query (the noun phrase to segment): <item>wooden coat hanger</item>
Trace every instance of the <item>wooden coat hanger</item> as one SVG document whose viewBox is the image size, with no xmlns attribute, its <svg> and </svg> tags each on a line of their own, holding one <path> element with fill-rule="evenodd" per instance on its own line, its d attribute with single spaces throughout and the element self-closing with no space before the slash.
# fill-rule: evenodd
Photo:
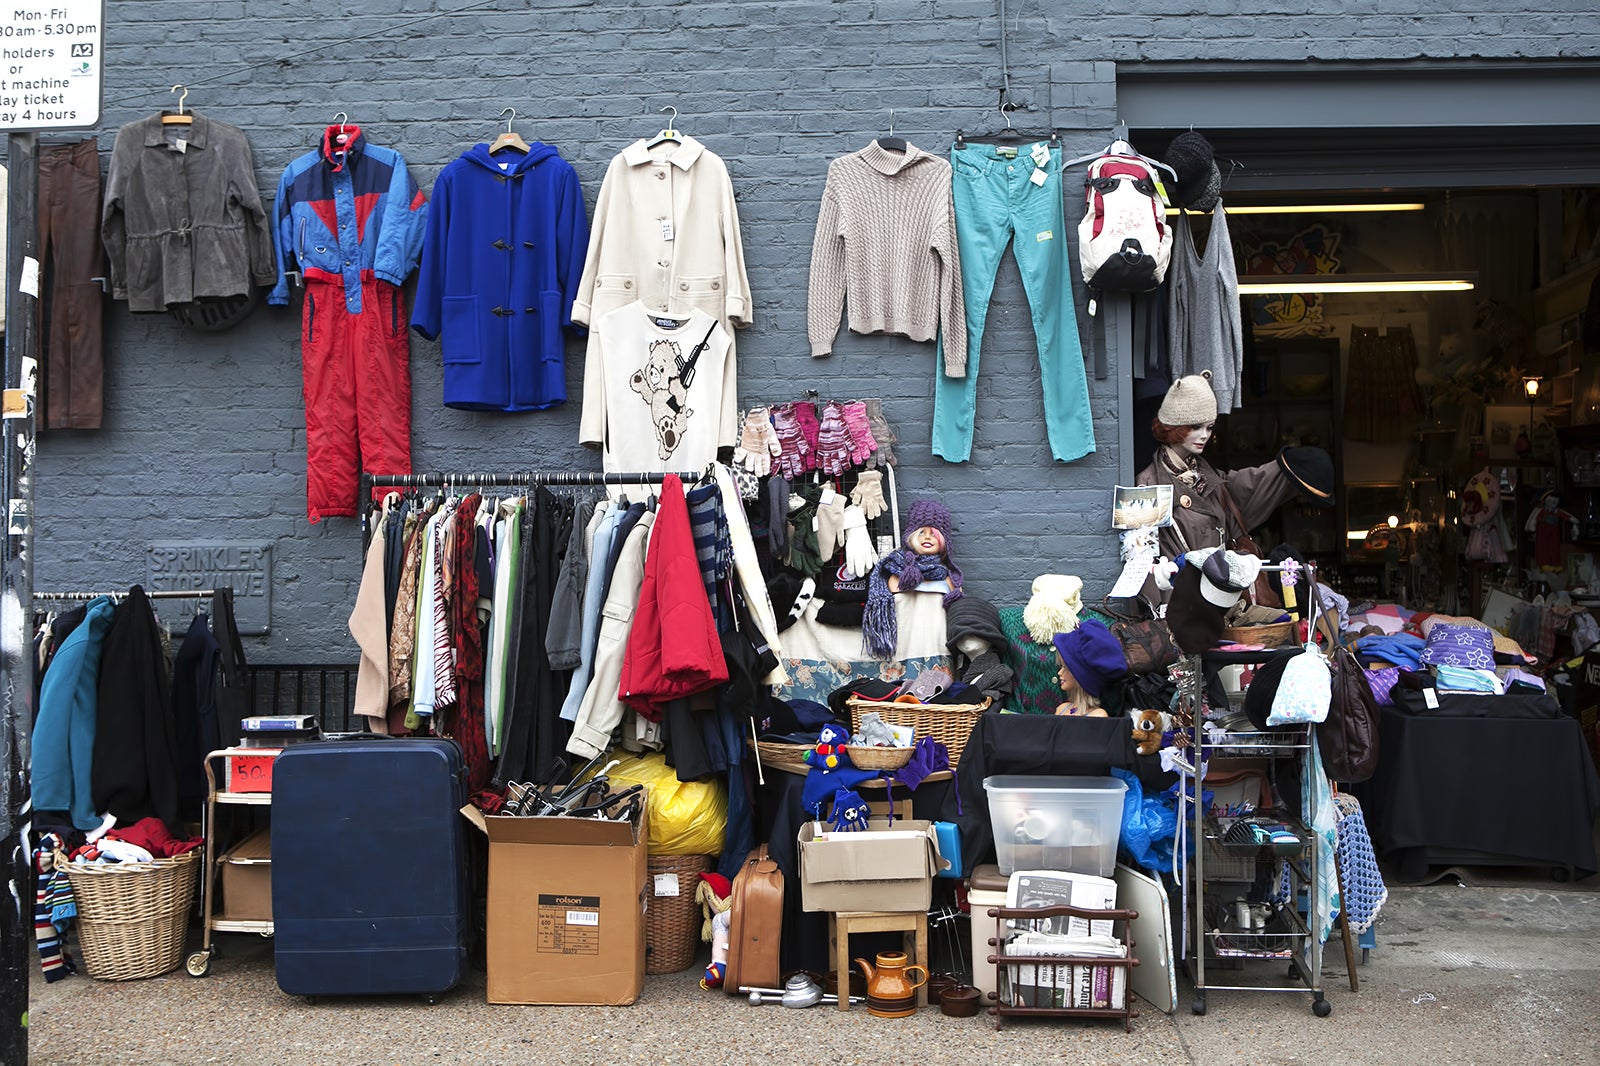
<svg viewBox="0 0 1600 1066">
<path fill-rule="evenodd" d="M 161 124 L 166 125 L 193 125 L 193 113 L 185 110 L 184 103 L 188 94 L 187 88 L 180 84 L 172 87 L 170 92 L 175 93 L 182 89 L 176 112 L 163 112 L 161 116 Z"/>
<path fill-rule="evenodd" d="M 509 115 L 507 119 L 505 132 L 498 135 L 488 148 L 491 155 L 507 148 L 515 150 L 525 155 L 530 151 L 530 147 L 526 141 L 512 129 L 512 124 L 516 116 L 515 108 L 507 107 L 500 112 L 500 117 L 505 118 Z"/>
<path fill-rule="evenodd" d="M 648 149 L 670 141 L 676 143 L 681 143 L 682 135 L 675 127 L 677 123 L 678 110 L 675 106 L 670 105 L 658 109 L 662 112 L 672 111 L 667 127 L 663 129 L 647 144 Z"/>
</svg>

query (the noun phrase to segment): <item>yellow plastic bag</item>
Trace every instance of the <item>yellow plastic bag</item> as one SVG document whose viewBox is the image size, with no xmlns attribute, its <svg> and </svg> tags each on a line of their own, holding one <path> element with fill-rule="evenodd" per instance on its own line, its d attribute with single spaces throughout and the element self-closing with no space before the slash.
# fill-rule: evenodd
<svg viewBox="0 0 1600 1066">
<path fill-rule="evenodd" d="M 636 757 L 622 756 L 622 763 L 609 772 L 613 792 L 637 784 L 645 785 L 649 795 L 648 810 L 649 830 L 648 851 L 651 856 L 716 855 L 722 852 L 727 821 L 728 807 L 725 785 L 720 779 L 680 783 L 674 769 L 667 766 L 663 754 L 653 753 Z"/>
</svg>

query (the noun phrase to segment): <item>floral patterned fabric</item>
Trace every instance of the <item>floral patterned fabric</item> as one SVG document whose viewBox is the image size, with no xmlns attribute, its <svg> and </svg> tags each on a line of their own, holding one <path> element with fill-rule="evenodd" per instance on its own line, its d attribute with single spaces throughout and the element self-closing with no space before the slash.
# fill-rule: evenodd
<svg viewBox="0 0 1600 1066">
<path fill-rule="evenodd" d="M 1419 661 L 1425 665 L 1448 665 L 1472 669 L 1494 670 L 1494 641 L 1490 630 L 1451 624 L 1441 624 L 1433 627 Z"/>
<path fill-rule="evenodd" d="M 939 667 L 949 670 L 949 656 L 925 656 L 884 662 L 872 659 L 850 660 L 825 660 L 790 658 L 784 660 L 791 682 L 779 689 L 779 695 L 786 700 L 804 699 L 827 705 L 831 694 L 837 689 L 868 679 L 877 679 L 897 683 L 909 677 L 914 678 L 927 669 Z"/>
</svg>

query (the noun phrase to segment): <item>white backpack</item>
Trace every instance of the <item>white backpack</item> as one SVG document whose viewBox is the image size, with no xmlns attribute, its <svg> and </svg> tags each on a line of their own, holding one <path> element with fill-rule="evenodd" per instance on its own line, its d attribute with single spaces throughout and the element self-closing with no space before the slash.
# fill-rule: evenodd
<svg viewBox="0 0 1600 1066">
<path fill-rule="evenodd" d="M 1163 281 L 1169 262 L 1174 234 L 1165 217 L 1165 204 L 1158 191 L 1158 180 L 1153 166 L 1129 148 L 1126 153 L 1115 150 L 1128 147 L 1120 141 L 1111 151 L 1092 161 L 1085 177 L 1085 211 L 1079 226 L 1079 250 L 1082 276 L 1091 293 L 1090 314 L 1095 310 L 1094 296 L 1100 292 L 1150 292 Z"/>
</svg>

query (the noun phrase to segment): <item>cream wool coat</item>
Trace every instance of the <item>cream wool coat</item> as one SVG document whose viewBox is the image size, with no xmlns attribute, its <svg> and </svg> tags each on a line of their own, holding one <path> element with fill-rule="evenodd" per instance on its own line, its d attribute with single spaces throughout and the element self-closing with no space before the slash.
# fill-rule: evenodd
<svg viewBox="0 0 1600 1066">
<path fill-rule="evenodd" d="M 696 307 L 722 322 L 726 329 L 751 325 L 751 302 L 737 211 L 730 179 L 723 161 L 690 136 L 675 144 L 667 142 L 650 149 L 642 139 L 633 143 L 611 160 L 596 204 L 586 259 L 572 313 L 573 321 L 588 326 L 629 303 L 640 299 L 650 311 L 679 316 Z"/>
</svg>

